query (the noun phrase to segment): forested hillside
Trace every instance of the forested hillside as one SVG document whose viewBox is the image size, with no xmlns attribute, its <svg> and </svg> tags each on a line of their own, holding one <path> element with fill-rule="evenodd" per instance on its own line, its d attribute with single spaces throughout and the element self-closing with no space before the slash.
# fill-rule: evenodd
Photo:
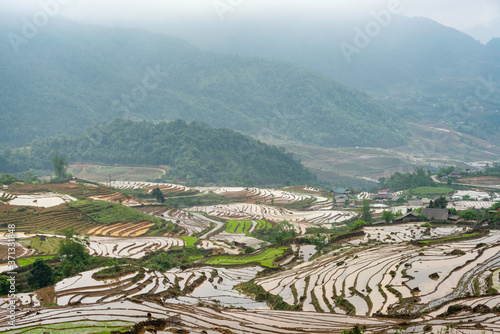
<svg viewBox="0 0 500 334">
<path fill-rule="evenodd" d="M 188 124 L 184 121 L 162 122 L 157 124 L 122 120 L 116 120 L 111 123 L 103 124 L 89 129 L 80 137 L 59 136 L 55 138 L 36 140 L 28 148 L 13 151 L 5 150 L 0 153 L 0 169 L 4 172 L 19 172 L 30 169 L 51 169 L 51 157 L 56 153 L 67 156 L 71 161 L 89 161 L 108 164 L 143 165 L 167 165 L 171 168 L 164 177 L 169 180 L 188 181 L 190 185 L 200 185 L 207 184 L 248 186 L 259 185 L 314 184 L 317 178 L 289 153 L 277 147 L 268 145 L 228 129 L 214 129 L 203 123 L 195 122 Z"/>
<path fill-rule="evenodd" d="M 304 143 L 330 147 L 355 146 L 373 146 L 388 147 L 405 143 L 402 132 L 405 128 L 397 113 L 361 92 L 350 89 L 312 70 L 286 62 L 219 54 L 203 51 L 181 40 L 142 31 L 86 26 L 59 19 L 55 19 L 27 44 L 19 45 L 19 52 L 15 52 L 7 38 L 0 40 L 0 103 L 2 110 L 0 141 L 8 146 L 23 146 L 36 137 L 59 134 L 80 135 L 86 126 L 120 117 L 153 121 L 169 121 L 178 119 L 203 121 L 214 127 L 227 127 L 253 136 L 276 135 Z M 0 36 L 17 29 L 0 23 Z"/>
<path fill-rule="evenodd" d="M 351 20 L 336 17 L 334 12 L 331 18 L 313 21 L 310 17 L 303 16 L 293 20 L 264 20 L 256 27 L 239 20 L 229 20 L 222 26 L 208 26 L 207 36 L 192 35 L 190 39 L 194 44 L 218 52 L 237 52 L 242 55 L 274 58 L 298 63 L 318 71 L 349 86 L 367 91 L 372 96 L 382 99 L 388 104 L 407 111 L 406 116 L 413 121 L 444 121 L 458 130 L 493 142 L 500 140 L 500 51 L 500 39 L 494 39 L 486 45 L 459 31 L 426 18 L 411 18 L 395 14 L 389 19 L 390 23 L 380 29 L 380 33 L 365 40 L 359 31 L 365 31 L 366 25 L 376 23 L 372 16 Z M 241 35 L 248 36 L 243 41 Z"/>
</svg>

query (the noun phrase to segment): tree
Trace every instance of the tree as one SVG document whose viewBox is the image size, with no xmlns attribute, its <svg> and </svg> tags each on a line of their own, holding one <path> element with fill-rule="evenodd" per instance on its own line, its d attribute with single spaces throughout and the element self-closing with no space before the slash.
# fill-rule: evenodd
<svg viewBox="0 0 500 334">
<path fill-rule="evenodd" d="M 32 289 L 38 289 L 54 284 L 55 280 L 54 271 L 52 267 L 46 262 L 40 259 L 38 259 L 34 262 L 28 278 L 28 283 Z"/>
<path fill-rule="evenodd" d="M 160 187 L 157 187 L 153 189 L 152 194 L 156 199 L 159 203 L 164 203 L 165 201 L 164 195 L 163 194 L 159 188 Z"/>
<path fill-rule="evenodd" d="M 465 219 L 466 220 L 477 220 L 478 218 L 478 214 L 473 210 L 466 210 L 461 213 L 461 217 Z"/>
<path fill-rule="evenodd" d="M 18 181 L 18 180 L 14 175 L 8 174 L 2 174 L 0 177 L 0 184 L 7 185 L 9 185 L 13 183 L 14 182 Z"/>
<path fill-rule="evenodd" d="M 21 178 L 24 182 L 29 183 L 33 183 L 39 181 L 38 176 L 32 172 L 28 171 L 23 174 Z"/>
<path fill-rule="evenodd" d="M 8 281 L 8 276 L 0 276 L 0 296 L 4 296 L 8 294 L 11 286 L 10 281 Z"/>
<path fill-rule="evenodd" d="M 59 155 L 59 153 L 56 153 L 52 156 L 51 161 L 57 178 L 61 179 L 65 179 L 68 175 L 67 174 L 67 168 L 69 164 L 69 162 L 67 158 Z"/>
<path fill-rule="evenodd" d="M 445 209 L 447 206 L 448 202 L 445 197 L 442 196 L 440 197 L 434 201 L 431 200 L 429 204 L 429 208 L 438 208 Z"/>
<path fill-rule="evenodd" d="M 370 202 L 366 199 L 364 199 L 363 202 L 362 214 L 361 219 L 362 220 L 366 222 L 372 222 L 372 220 L 373 220 L 370 206 Z"/>
<path fill-rule="evenodd" d="M 80 262 L 85 262 L 89 256 L 87 252 L 86 247 L 77 239 L 76 241 L 74 238 L 74 228 L 70 227 L 69 229 L 64 229 L 63 232 L 65 235 L 65 239 L 61 241 L 59 246 L 58 253 L 61 256 L 72 260 L 73 263 Z"/>
<path fill-rule="evenodd" d="M 393 221 L 396 215 L 391 211 L 383 211 L 382 215 L 382 219 L 387 223 L 389 223 Z"/>
</svg>

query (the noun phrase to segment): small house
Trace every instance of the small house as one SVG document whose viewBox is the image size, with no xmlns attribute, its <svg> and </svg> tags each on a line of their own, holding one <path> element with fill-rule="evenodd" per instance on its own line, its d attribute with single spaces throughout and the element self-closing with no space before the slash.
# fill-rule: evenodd
<svg viewBox="0 0 500 334">
<path fill-rule="evenodd" d="M 338 206 L 343 206 L 349 202 L 349 200 L 348 196 L 344 195 L 340 195 L 335 197 L 335 205 Z"/>
<path fill-rule="evenodd" d="M 419 220 L 418 216 L 421 215 L 416 211 L 412 211 L 402 216 L 396 217 L 394 220 L 395 223 L 405 223 L 409 222 L 418 221 Z"/>
<path fill-rule="evenodd" d="M 430 208 L 426 208 L 422 209 L 421 214 L 431 220 L 442 221 L 447 221 L 449 216 L 449 212 L 448 209 Z"/>
<path fill-rule="evenodd" d="M 391 190 L 389 189 L 385 189 L 383 190 L 379 190 L 377 194 L 377 198 L 380 199 L 391 199 L 392 195 L 391 194 Z"/>
</svg>

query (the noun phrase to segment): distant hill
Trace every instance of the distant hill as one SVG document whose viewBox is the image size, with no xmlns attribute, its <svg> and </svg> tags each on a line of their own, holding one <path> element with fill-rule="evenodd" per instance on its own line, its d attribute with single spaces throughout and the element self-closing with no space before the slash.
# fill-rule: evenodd
<svg viewBox="0 0 500 334">
<path fill-rule="evenodd" d="M 20 45 L 18 54 L 14 51 L 7 38 L 0 39 L 0 88 L 1 124 L 0 140 L 4 145 L 23 146 L 35 138 L 59 134 L 80 135 L 85 127 L 118 118 L 154 121 L 169 121 L 178 119 L 203 121 L 214 127 L 225 127 L 258 137 L 273 135 L 309 144 L 330 147 L 357 146 L 391 147 L 406 142 L 402 119 L 393 109 L 376 101 L 364 93 L 350 89 L 310 69 L 282 61 L 219 54 L 203 51 L 182 40 L 142 31 L 99 27 L 82 25 L 59 19 L 55 19 L 26 44 Z M 4 24 L 0 22 L 0 35 L 4 36 L 21 29 Z"/>
<path fill-rule="evenodd" d="M 370 24 L 377 21 L 372 17 L 349 20 L 337 17 L 332 13 L 332 18 L 312 21 L 305 15 L 294 20 L 287 18 L 280 20 L 261 20 L 257 26 L 241 20 L 228 20 L 222 25 L 207 25 L 208 31 L 202 38 L 192 35 L 188 39 L 198 46 L 218 52 L 236 53 L 240 55 L 266 57 L 290 61 L 309 67 L 349 86 L 364 90 L 374 97 L 401 110 L 404 117 L 412 122 L 444 120 L 458 130 L 493 142 L 500 142 L 500 43 L 498 38 L 484 45 L 463 33 L 426 18 L 411 18 L 403 16 L 392 16 L 389 23 L 365 42 L 361 36 L 356 43 L 355 38 Z M 357 49 L 346 57 L 342 50 L 342 45 Z M 490 81 L 491 86 L 486 87 L 480 78 Z"/>
<path fill-rule="evenodd" d="M 59 136 L 55 138 L 37 140 L 25 149 L 12 151 L 6 150 L 0 154 L 0 170 L 7 172 L 19 172 L 30 169 L 52 169 L 50 159 L 55 152 L 65 155 L 72 161 L 89 161 L 106 164 L 117 164 L 138 166 L 143 165 L 167 165 L 171 167 L 165 178 L 171 180 L 187 181 L 191 185 L 215 184 L 219 185 L 262 186 L 293 184 L 316 184 L 316 176 L 305 168 L 301 163 L 283 149 L 268 145 L 228 129 L 214 129 L 205 124 L 198 122 L 187 123 L 180 120 L 167 123 L 163 122 L 155 124 L 146 122 L 137 122 L 122 120 L 115 121 L 87 129 L 80 137 Z"/>
</svg>

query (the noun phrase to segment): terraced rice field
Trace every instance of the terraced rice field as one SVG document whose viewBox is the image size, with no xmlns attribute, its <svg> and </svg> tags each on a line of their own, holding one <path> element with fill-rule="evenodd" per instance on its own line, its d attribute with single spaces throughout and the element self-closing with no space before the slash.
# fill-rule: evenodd
<svg viewBox="0 0 500 334">
<path fill-rule="evenodd" d="M 3 332 L 10 334 L 19 334 L 20 332 L 30 334 L 56 333 L 59 334 L 77 334 L 100 333 L 108 333 L 121 330 L 132 327 L 135 323 L 120 321 L 89 321 L 81 320 L 83 321 L 78 321 L 63 323 L 28 327 L 21 330 L 23 331 L 15 330 Z"/>
<path fill-rule="evenodd" d="M 408 224 L 379 226 L 367 226 L 363 228 L 365 235 L 363 238 L 351 241 L 349 242 L 352 244 L 366 243 L 371 241 L 387 243 L 400 243 L 412 241 L 439 238 L 449 236 L 457 235 L 461 233 L 465 233 L 469 228 L 460 226 L 446 225 L 438 227 L 429 228 L 423 227 L 421 222 L 416 224 Z"/>
<path fill-rule="evenodd" d="M 182 210 L 171 209 L 163 207 L 156 207 L 152 206 L 150 207 L 142 207 L 136 208 L 143 212 L 166 220 L 179 225 L 181 227 L 187 231 L 188 235 L 192 235 L 203 231 L 208 228 L 212 224 L 211 220 L 201 215 L 194 214 L 186 211 Z M 220 227 L 223 223 L 217 222 Z"/>
<path fill-rule="evenodd" d="M 137 271 L 117 277 L 106 279 L 95 279 L 91 276 L 102 269 L 94 269 L 64 280 L 51 287 L 38 290 L 35 294 L 18 294 L 19 304 L 24 305 L 39 306 L 41 302 L 46 303 L 52 303 L 62 306 L 78 303 L 89 304 L 123 300 L 128 298 L 145 294 L 156 294 L 165 301 L 169 300 L 165 297 L 167 290 L 177 284 L 179 290 L 189 291 L 182 299 L 184 303 L 191 303 L 195 304 L 201 301 L 208 303 L 213 303 L 227 306 L 234 305 L 252 308 L 260 308 L 269 309 L 265 303 L 257 302 L 233 289 L 237 285 L 252 279 L 262 269 L 258 267 L 234 268 L 217 268 L 206 266 L 208 267 L 193 268 L 185 270 L 177 269 L 172 269 L 164 273 L 153 271 L 147 271 L 141 274 Z M 0 299 L 0 308 L 5 305 L 6 299 Z"/>
<path fill-rule="evenodd" d="M 360 193 L 356 196 L 356 197 L 361 200 L 367 199 L 370 200 L 374 198 L 375 198 L 376 195 L 372 193 L 366 192 L 362 192 Z"/>
<path fill-rule="evenodd" d="M 173 316 L 178 316 L 182 324 L 173 327 L 184 329 L 191 333 L 200 333 L 204 330 L 210 334 L 219 334 L 225 330 L 238 334 L 267 334 L 271 333 L 282 334 L 297 334 L 306 332 L 318 334 L 327 333 L 339 333 L 342 329 L 351 328 L 356 324 L 366 325 L 371 332 L 386 333 L 388 329 L 397 327 L 397 321 L 371 318 L 340 316 L 335 314 L 303 313 L 284 311 L 254 310 L 226 310 L 218 311 L 210 308 L 174 303 L 165 303 L 161 306 L 151 302 L 144 302 L 140 304 L 129 301 L 116 301 L 55 308 L 44 308 L 37 312 L 27 313 L 27 309 L 20 310 L 18 314 L 17 329 L 27 328 L 36 325 L 46 325 L 85 320 L 90 321 L 116 321 L 135 322 L 147 320 L 146 314 L 151 313 L 153 318 L 167 318 Z M 0 326 L 9 327 L 5 316 L 7 311 L 3 310 L 0 314 Z M 170 333 L 159 329 L 158 334 Z"/>
<path fill-rule="evenodd" d="M 92 196 L 109 195 L 112 193 L 108 188 L 98 186 L 94 184 L 86 183 L 65 183 L 63 184 L 12 184 L 9 188 L 9 192 L 15 195 L 23 195 L 32 194 L 49 193 L 66 194 L 72 197 L 79 198 L 87 198 Z"/>
<path fill-rule="evenodd" d="M 247 201 L 252 202 L 259 201 L 264 204 L 268 204 L 272 203 L 277 204 L 289 204 L 310 199 L 312 198 L 319 203 L 329 201 L 326 197 L 316 195 L 306 194 L 273 189 L 252 188 L 244 187 L 197 187 L 196 189 L 205 192 L 211 191 L 216 194 L 230 198 L 245 198 Z"/>
<path fill-rule="evenodd" d="M 282 255 L 283 253 L 289 247 L 282 247 L 278 248 L 269 248 L 258 254 L 253 255 L 231 256 L 218 256 L 202 261 L 205 263 L 213 265 L 231 266 L 232 265 L 245 265 L 251 263 L 259 263 L 263 266 L 268 267 L 275 267 L 274 263 L 274 259 Z"/>
<path fill-rule="evenodd" d="M 450 203 L 448 204 L 448 208 L 454 208 L 458 210 L 482 209 L 487 209 L 491 207 L 497 203 L 498 202 L 488 201 L 455 201 L 457 202 Z"/>
<path fill-rule="evenodd" d="M 150 221 L 144 221 L 140 222 L 122 223 L 118 223 L 107 225 L 101 225 L 88 229 L 84 234 L 93 235 L 111 236 L 118 237 L 136 237 L 145 234 L 154 223 Z"/>
<path fill-rule="evenodd" d="M 35 249 L 29 249 L 24 246 L 21 243 L 17 242 L 15 244 L 15 249 L 14 253 L 16 258 L 24 257 L 29 256 L 34 253 Z M 7 239 L 0 238 L 0 260 L 3 261 L 7 261 L 8 259 L 8 250 L 9 246 L 8 244 L 9 242 L 5 240 Z"/>
<path fill-rule="evenodd" d="M 136 206 L 141 205 L 141 201 L 135 197 L 127 195 L 125 195 L 119 192 L 103 195 L 91 196 L 88 198 L 95 200 L 99 200 L 111 202 L 116 203 L 120 203 L 121 205 L 128 206 Z"/>
<path fill-rule="evenodd" d="M 256 283 L 272 294 L 280 295 L 290 305 L 300 303 L 305 311 L 333 312 L 343 314 L 372 315 L 377 312 L 389 314 L 426 312 L 454 298 L 476 293 L 473 279 L 488 271 L 500 267 L 500 247 L 497 243 L 500 239 L 500 232 L 492 232 L 490 236 L 479 239 L 424 247 L 420 247 L 404 244 L 386 244 L 364 247 L 345 253 L 337 251 L 321 257 L 313 261 L 303 263 L 288 271 L 282 272 L 269 277 L 257 279 Z M 418 294 L 418 301 L 407 304 L 400 304 L 402 298 L 409 298 Z M 490 245 L 483 249 L 475 247 L 480 243 Z M 438 278 L 433 279 L 428 276 L 438 273 Z M 462 251 L 455 255 L 454 250 Z"/>
<path fill-rule="evenodd" d="M 127 181 L 111 181 L 111 183 L 107 182 L 102 185 L 110 186 L 117 189 L 145 189 L 151 191 L 157 187 L 164 193 L 179 193 L 188 191 L 190 188 L 180 185 L 171 184 L 165 183 L 141 182 Z"/>
<path fill-rule="evenodd" d="M 12 199 L 7 201 L 10 205 L 19 206 L 24 206 L 41 207 L 45 208 L 52 207 L 65 203 L 71 202 L 77 199 L 68 195 L 53 193 L 39 193 L 41 194 L 19 195 L 15 196 L 11 194 L 10 195 Z M 0 197 L 5 197 L 6 193 L 0 193 Z"/>
<path fill-rule="evenodd" d="M 76 234 L 106 235 L 115 236 L 135 236 L 144 234 L 152 224 L 163 221 L 158 218 L 147 215 L 137 210 L 116 204 L 100 201 L 78 201 L 47 208 L 29 208 L 22 210 L 12 210 L 0 213 L 0 224 L 15 224 L 17 232 L 44 233 L 56 233 L 73 225 Z"/>
<path fill-rule="evenodd" d="M 108 224 L 118 222 L 136 222 L 149 221 L 154 222 L 159 221 L 158 219 L 145 214 L 137 210 L 120 205 L 102 201 L 84 200 L 86 201 L 79 201 L 67 204 L 71 207 L 79 210 L 84 214 L 94 220 L 103 224 Z"/>
<path fill-rule="evenodd" d="M 293 224 L 298 231 L 305 233 L 306 228 L 318 225 L 328 225 L 341 223 L 349 219 L 353 218 L 356 214 L 350 211 L 335 211 L 331 210 L 317 211 L 300 211 L 290 210 L 268 206 L 255 204 L 241 203 L 235 203 L 233 204 L 196 207 L 189 208 L 189 211 L 196 211 L 203 212 L 209 215 L 221 218 L 227 220 L 265 220 L 275 222 L 287 221 Z"/>
<path fill-rule="evenodd" d="M 0 224 L 16 224 L 16 232 L 28 232 L 32 233 L 41 232 L 56 232 L 74 225 L 75 233 L 82 233 L 94 226 L 89 220 L 83 220 L 84 214 L 77 209 L 70 207 L 66 204 L 62 204 L 57 206 L 48 208 L 29 208 L 23 211 L 13 210 L 0 214 Z"/>
<path fill-rule="evenodd" d="M 160 237 L 145 237 L 123 238 L 90 237 L 87 246 L 91 255 L 119 258 L 142 258 L 148 252 L 162 250 L 167 250 L 174 246 L 185 246 L 186 242 L 180 238 Z"/>
<path fill-rule="evenodd" d="M 272 224 L 263 220 L 255 221 L 243 220 L 245 221 L 228 221 L 226 227 L 226 232 L 231 233 L 237 233 L 250 234 L 255 230 L 268 229 L 272 227 Z"/>
<path fill-rule="evenodd" d="M 455 192 L 455 194 L 451 197 L 455 200 L 460 200 L 467 196 L 471 198 L 468 200 L 479 201 L 486 200 L 490 200 L 490 194 L 486 192 L 482 191 L 471 191 L 459 190 Z M 500 194 L 495 194 L 495 196 L 493 196 L 499 200 L 500 200 Z"/>
<path fill-rule="evenodd" d="M 56 237 L 44 235 L 33 236 L 29 235 L 17 235 L 20 244 L 27 248 L 29 247 L 32 252 L 32 255 L 51 255 L 56 254 L 60 244 L 61 237 Z"/>
</svg>

